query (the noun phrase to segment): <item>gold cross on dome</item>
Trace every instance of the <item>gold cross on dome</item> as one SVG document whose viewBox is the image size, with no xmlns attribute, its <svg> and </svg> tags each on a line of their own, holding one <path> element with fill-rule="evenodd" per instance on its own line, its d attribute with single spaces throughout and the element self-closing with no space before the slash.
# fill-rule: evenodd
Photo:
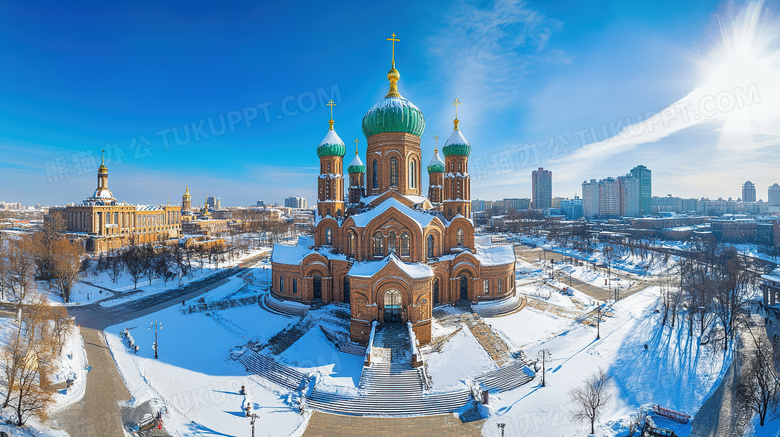
<svg viewBox="0 0 780 437">
<path fill-rule="evenodd" d="M 456 112 L 456 118 L 457 120 L 457 116 L 458 106 L 462 104 L 462 103 L 457 97 L 452 104 L 453 105 L 455 106 Z"/>
<path fill-rule="evenodd" d="M 396 39 L 396 34 L 392 33 L 391 38 L 386 39 L 389 41 L 391 41 L 392 47 L 392 64 L 394 67 L 394 46 L 395 42 L 399 42 L 400 40 L 401 39 Z"/>
<path fill-rule="evenodd" d="M 440 136 L 436 135 L 433 137 L 435 141 L 435 154 L 438 150 L 438 139 L 439 137 Z"/>
<path fill-rule="evenodd" d="M 357 156 L 358 152 L 358 144 L 360 141 L 360 140 L 356 138 L 354 141 L 356 145 L 355 153 Z"/>
<path fill-rule="evenodd" d="M 330 115 L 331 121 L 333 118 L 333 107 L 336 106 L 336 105 L 332 99 L 326 105 L 330 107 Z"/>
</svg>

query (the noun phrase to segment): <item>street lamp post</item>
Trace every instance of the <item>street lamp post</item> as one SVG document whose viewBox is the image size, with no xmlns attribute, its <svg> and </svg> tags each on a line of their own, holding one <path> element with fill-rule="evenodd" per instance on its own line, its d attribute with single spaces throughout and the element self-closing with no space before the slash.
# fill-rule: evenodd
<svg viewBox="0 0 780 437">
<path fill-rule="evenodd" d="M 601 303 L 597 301 L 598 303 L 598 309 L 597 328 L 597 339 L 600 339 L 600 329 L 601 309 Z"/>
<path fill-rule="evenodd" d="M 550 356 L 550 352 L 546 349 L 541 349 L 543 350 L 538 351 L 542 358 L 542 379 L 541 386 L 544 387 L 546 386 L 545 381 L 546 367 L 546 363 L 545 358 Z"/>
<path fill-rule="evenodd" d="M 154 329 L 155 337 L 155 339 L 153 346 L 154 354 L 155 359 L 158 359 L 158 331 L 162 329 L 162 323 L 156 320 L 150 324 L 149 329 L 155 328 Z"/>
<path fill-rule="evenodd" d="M 250 423 L 251 425 L 251 436 L 254 437 L 255 437 L 255 421 L 258 416 L 256 416 L 258 415 L 253 413 L 250 417 L 251 417 Z"/>
</svg>

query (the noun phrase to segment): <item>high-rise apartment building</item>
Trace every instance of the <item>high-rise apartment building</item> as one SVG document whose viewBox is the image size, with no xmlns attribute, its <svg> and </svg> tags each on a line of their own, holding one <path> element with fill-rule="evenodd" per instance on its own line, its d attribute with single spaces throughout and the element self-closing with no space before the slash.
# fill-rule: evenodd
<svg viewBox="0 0 780 437">
<path fill-rule="evenodd" d="M 648 215 L 652 214 L 652 183 L 651 170 L 647 169 L 644 165 L 639 165 L 630 170 L 630 175 L 637 180 L 639 192 L 639 215 Z"/>
<path fill-rule="evenodd" d="M 534 209 L 546 209 L 552 207 L 552 171 L 542 169 L 541 167 L 532 172 L 532 205 Z"/>
<path fill-rule="evenodd" d="M 221 201 L 219 197 L 212 196 L 208 196 L 206 200 L 207 206 L 208 204 L 209 209 L 216 210 L 222 209 L 221 208 Z"/>
<path fill-rule="evenodd" d="M 307 199 L 299 196 L 292 196 L 294 197 L 289 197 L 285 199 L 285 207 L 297 209 L 302 209 L 307 208 Z"/>
<path fill-rule="evenodd" d="M 600 202 L 599 201 L 599 184 L 594 178 L 589 181 L 584 181 L 582 184 L 582 196 L 583 214 L 587 219 L 593 218 L 599 215 Z"/>
<path fill-rule="evenodd" d="M 769 187 L 768 192 L 768 203 L 771 205 L 780 205 L 780 185 L 777 184 L 779 183 L 775 183 Z"/>
<path fill-rule="evenodd" d="M 756 202 L 756 192 L 755 185 L 750 181 L 746 181 L 742 187 L 742 202 Z"/>
</svg>

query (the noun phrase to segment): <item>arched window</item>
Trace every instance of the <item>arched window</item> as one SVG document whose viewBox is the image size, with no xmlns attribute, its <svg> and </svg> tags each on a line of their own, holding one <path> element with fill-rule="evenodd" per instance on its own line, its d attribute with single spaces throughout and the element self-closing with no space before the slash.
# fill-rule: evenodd
<svg viewBox="0 0 780 437">
<path fill-rule="evenodd" d="M 349 255 L 351 256 L 355 256 L 355 245 L 356 243 L 355 234 L 351 233 L 349 235 Z"/>
<path fill-rule="evenodd" d="M 390 186 L 393 187 L 397 187 L 398 185 L 398 158 L 390 158 Z"/>
<path fill-rule="evenodd" d="M 331 197 L 331 182 L 328 178 L 326 181 L 325 199 L 330 199 Z"/>
<path fill-rule="evenodd" d="M 284 278 L 280 276 L 279 279 L 279 289 L 280 293 L 284 293 Z"/>
<path fill-rule="evenodd" d="M 498 279 L 498 292 L 499 294 L 503 293 L 502 280 L 503 279 Z"/>
<path fill-rule="evenodd" d="M 388 253 L 395 253 L 396 251 L 396 235 L 394 231 L 390 231 L 388 235 L 387 242 Z"/>
<path fill-rule="evenodd" d="M 453 172 L 454 172 L 455 167 L 453 166 L 455 165 L 453 161 L 450 166 L 450 171 Z"/>
<path fill-rule="evenodd" d="M 376 232 L 373 237 L 374 243 L 373 241 L 374 247 L 374 256 L 382 257 L 384 253 L 383 240 L 383 236 L 380 232 Z"/>
<path fill-rule="evenodd" d="M 331 163 L 328 163 L 327 166 L 327 172 L 330 173 L 331 173 Z"/>
<path fill-rule="evenodd" d="M 372 167 L 372 182 L 373 188 L 378 188 L 378 167 L 377 160 L 373 160 Z"/>
<path fill-rule="evenodd" d="M 333 229 L 327 228 L 325 232 L 325 244 L 328 245 L 332 245 L 332 230 Z"/>
<path fill-rule="evenodd" d="M 293 294 L 297 294 L 297 280 L 298 279 L 294 278 L 292 280 L 292 290 Z"/>
<path fill-rule="evenodd" d="M 390 186 L 397 187 L 398 185 L 398 159 L 394 157 L 390 159 Z"/>
<path fill-rule="evenodd" d="M 401 256 L 410 256 L 410 238 L 408 233 L 405 232 L 401 234 L 400 240 L 401 252 Z"/>
<path fill-rule="evenodd" d="M 427 256 L 429 259 L 434 257 L 434 238 L 432 234 L 429 234 L 427 238 Z"/>
<path fill-rule="evenodd" d="M 458 170 L 459 172 L 462 171 L 462 163 L 459 162 L 458 165 Z"/>
<path fill-rule="evenodd" d="M 464 241 L 464 233 L 463 228 L 458 228 L 457 232 L 456 233 L 456 243 L 458 247 L 459 247 L 463 246 Z"/>
<path fill-rule="evenodd" d="M 416 162 L 413 158 L 409 164 L 409 184 L 410 188 L 416 188 Z"/>
<path fill-rule="evenodd" d="M 484 281 L 484 294 L 489 294 L 489 281 L 490 280 L 486 279 Z"/>
</svg>

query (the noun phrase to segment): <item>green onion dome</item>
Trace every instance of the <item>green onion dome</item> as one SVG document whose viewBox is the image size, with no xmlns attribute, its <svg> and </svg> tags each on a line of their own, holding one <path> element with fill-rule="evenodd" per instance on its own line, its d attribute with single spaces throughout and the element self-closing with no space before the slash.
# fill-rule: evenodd
<svg viewBox="0 0 780 437">
<path fill-rule="evenodd" d="M 343 157 L 346 152 L 346 147 L 344 143 L 334 130 L 331 124 L 331 127 L 326 135 L 317 148 L 317 153 L 318 157 L 333 156 Z"/>
<path fill-rule="evenodd" d="M 455 130 L 445 144 L 443 150 L 444 156 L 454 156 L 452 155 L 466 156 L 470 156 L 471 147 L 460 131 L 456 119 Z"/>
<path fill-rule="evenodd" d="M 355 155 L 348 167 L 347 170 L 349 174 L 361 173 L 365 173 L 365 166 L 359 157 L 357 150 Z"/>
<path fill-rule="evenodd" d="M 385 98 L 372 107 L 364 116 L 362 123 L 363 134 L 368 138 L 378 133 L 399 132 L 406 133 L 421 137 L 425 129 L 425 121 L 422 112 L 412 103 L 398 93 L 396 82 L 400 79 L 400 73 L 393 67 L 388 74 L 390 85 L 389 91 Z"/>
<path fill-rule="evenodd" d="M 441 158 L 437 150 L 435 150 L 434 156 L 431 161 L 427 168 L 429 173 L 443 173 L 445 170 L 445 163 Z"/>
</svg>

